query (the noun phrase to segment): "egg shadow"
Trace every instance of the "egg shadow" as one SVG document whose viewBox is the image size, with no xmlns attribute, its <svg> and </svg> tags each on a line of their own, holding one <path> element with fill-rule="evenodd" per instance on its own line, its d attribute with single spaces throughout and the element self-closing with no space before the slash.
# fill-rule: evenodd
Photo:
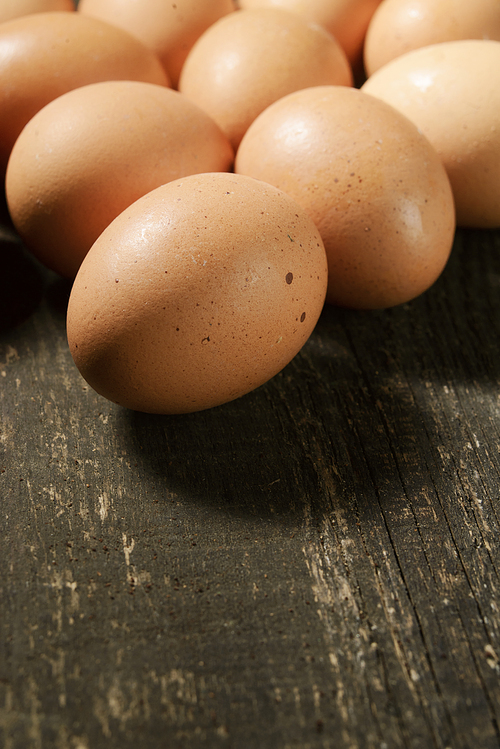
<svg viewBox="0 0 500 749">
<path fill-rule="evenodd" d="M 42 300 L 44 289 L 44 279 L 42 270 L 38 264 L 15 236 L 8 231 L 0 223 L 0 266 L 2 270 L 0 277 L 0 332 L 5 332 L 18 326 L 32 315 Z"/>
<path fill-rule="evenodd" d="M 242 519 L 271 520 L 287 525 L 295 525 L 303 516 L 308 497 L 318 491 L 318 482 L 314 467 L 304 448 L 304 439 L 295 433 L 298 427 L 296 420 L 304 416 L 300 407 L 290 410 L 293 392 L 288 389 L 290 380 L 294 379 L 294 365 L 290 364 L 271 381 L 239 399 L 213 409 L 177 416 L 158 416 L 125 410 L 121 412 L 121 430 L 127 444 L 127 450 L 135 455 L 156 492 L 163 486 L 165 497 L 176 497 L 196 507 L 201 505 L 214 511 Z"/>
<path fill-rule="evenodd" d="M 52 271 L 46 271 L 46 286 L 45 295 L 46 301 L 51 311 L 52 315 L 60 321 L 66 322 L 67 309 L 72 287 L 73 281 L 62 277 Z"/>
<path fill-rule="evenodd" d="M 459 231 L 448 267 L 433 287 L 416 300 L 392 309 L 367 312 L 325 308 L 310 339 L 290 364 L 265 385 L 235 401 L 210 410 L 179 416 L 159 416 L 120 410 L 119 425 L 127 452 L 135 456 L 146 483 L 153 491 L 189 504 L 192 511 L 202 508 L 250 521 L 267 520 L 291 527 L 317 523 L 331 512 L 333 505 L 353 513 L 359 498 L 377 503 L 379 487 L 384 487 L 385 498 L 396 506 L 406 486 L 410 486 L 420 450 L 436 466 L 440 465 L 439 446 L 433 436 L 438 432 L 435 407 L 431 414 L 425 383 L 445 384 L 474 382 L 488 387 L 500 377 L 500 360 L 497 343 L 500 330 L 500 232 Z M 415 450 L 415 461 L 408 460 L 408 449 Z M 436 491 L 429 474 L 429 493 Z"/>
</svg>

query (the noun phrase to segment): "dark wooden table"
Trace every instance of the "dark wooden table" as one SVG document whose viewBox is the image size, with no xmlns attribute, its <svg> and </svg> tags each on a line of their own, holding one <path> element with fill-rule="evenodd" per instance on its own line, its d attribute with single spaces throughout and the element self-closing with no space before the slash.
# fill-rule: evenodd
<svg viewBox="0 0 500 749">
<path fill-rule="evenodd" d="M 107 402 L 87 387 L 72 363 L 65 337 L 65 307 L 70 286 L 35 264 L 14 237 L 4 217 L 0 246 L 0 397 L 1 595 L 0 734 L 4 749 L 117 749 L 197 747 L 307 749 L 399 748 L 490 749 L 500 746 L 500 535 L 500 231 L 458 231 L 450 264 L 434 287 L 414 302 L 387 311 L 355 312 L 326 308 L 313 335 L 297 358 L 267 385 L 228 405 L 188 416 L 166 417 L 129 412 Z"/>
</svg>

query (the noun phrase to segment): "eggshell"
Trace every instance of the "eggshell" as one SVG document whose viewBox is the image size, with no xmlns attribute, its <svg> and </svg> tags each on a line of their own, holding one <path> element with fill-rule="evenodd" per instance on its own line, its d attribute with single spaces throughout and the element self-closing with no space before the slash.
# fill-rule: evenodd
<svg viewBox="0 0 500 749">
<path fill-rule="evenodd" d="M 238 10 L 214 24 L 198 40 L 187 57 L 178 88 L 213 117 L 236 148 L 249 125 L 268 105 L 290 92 L 306 87 L 327 84 L 352 85 L 352 73 L 345 54 L 333 37 L 321 27 L 286 11 L 273 9 Z"/>
<path fill-rule="evenodd" d="M 288 196 L 270 185 L 240 175 L 214 173 L 196 175 L 164 185 L 144 196 L 116 218 L 95 243 L 82 264 L 71 291 L 67 319 L 68 342 L 75 362 L 84 378 L 102 396 L 134 410 L 162 413 L 180 413 L 205 409 L 230 401 L 256 388 L 278 373 L 298 352 L 312 332 L 323 306 L 327 280 L 326 257 L 319 233 L 306 213 Z"/>
<path fill-rule="evenodd" d="M 500 40 L 500 0 L 420 0 L 383 0 L 375 12 L 370 22 L 365 39 L 364 52 L 365 69 L 368 77 L 386 63 L 412 50 L 442 42 L 464 39 L 487 39 Z"/>
<path fill-rule="evenodd" d="M 351 64 L 355 64 L 360 56 L 366 31 L 372 16 L 381 0 L 239 0 L 239 7 L 243 9 L 271 8 L 279 8 L 294 12 L 308 20 L 321 24 L 334 35 L 344 50 Z"/>
<path fill-rule="evenodd" d="M 429 139 L 439 154 L 447 171 L 453 189 L 458 225 L 479 228 L 495 228 L 500 226 L 500 41 L 486 40 L 459 40 L 429 46 L 410 52 L 387 63 L 369 78 L 363 86 L 362 90 L 392 105 L 413 121 Z"/>
<path fill-rule="evenodd" d="M 406 302 L 422 293 L 438 278 L 448 259 L 454 236 L 454 208 L 450 185 L 439 157 L 428 141 L 407 118 L 385 103 L 356 89 L 339 87 L 317 87 L 293 93 L 268 107 L 249 128 L 236 155 L 235 171 L 266 181 L 287 192 L 308 212 L 317 225 L 325 245 L 329 265 L 328 302 L 352 308 L 383 308 Z"/>
<path fill-rule="evenodd" d="M 168 78 L 157 56 L 131 35 L 102 21 L 84 16 L 75 12 L 45 12 L 20 17 L 0 25 L 0 110 L 2 114 L 0 122 L 0 170 L 4 171 L 14 143 L 25 124 L 45 105 L 57 97 L 77 87 L 102 80 L 121 79 L 141 80 L 168 86 Z"/>
<path fill-rule="evenodd" d="M 194 173 L 229 170 L 232 166 L 234 153 L 227 139 L 208 115 L 177 91 L 154 84 L 132 81 L 110 81 L 87 85 L 69 92 L 49 103 L 28 122 L 14 145 L 6 175 L 6 194 L 10 214 L 16 229 L 27 245 L 43 263 L 64 276 L 73 278 L 89 248 L 110 222 L 135 200 L 161 184 Z"/>
<path fill-rule="evenodd" d="M 40 12 L 63 11 L 75 11 L 75 5 L 73 0 L 1 0 L 0 5 L 0 23 L 23 16 Z"/>
<path fill-rule="evenodd" d="M 181 70 L 188 52 L 202 33 L 220 18 L 234 11 L 233 0 L 178 0 L 174 3 L 163 0 L 90 0 L 80 0 L 78 11 L 114 24 L 134 35 L 155 52 L 161 60 L 168 74 L 173 86 L 177 87 Z"/>
</svg>

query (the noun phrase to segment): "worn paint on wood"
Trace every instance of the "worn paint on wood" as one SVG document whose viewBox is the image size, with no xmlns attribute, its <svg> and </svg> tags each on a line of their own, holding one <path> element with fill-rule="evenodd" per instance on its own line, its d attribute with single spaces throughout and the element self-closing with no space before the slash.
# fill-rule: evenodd
<svg viewBox="0 0 500 749">
<path fill-rule="evenodd" d="M 32 262 L 5 224 L 0 241 L 2 264 L 0 363 L 1 628 L 0 735 L 5 749 L 196 746 L 347 749 L 356 747 L 486 749 L 500 746 L 499 536 L 500 448 L 500 232 L 458 231 L 451 263 L 434 288 L 414 302 L 392 310 L 369 313 L 326 309 L 308 345 L 282 373 L 254 393 L 218 409 L 177 418 L 130 413 L 105 401 L 86 386 L 73 365 L 65 339 L 65 305 L 70 288 Z"/>
</svg>

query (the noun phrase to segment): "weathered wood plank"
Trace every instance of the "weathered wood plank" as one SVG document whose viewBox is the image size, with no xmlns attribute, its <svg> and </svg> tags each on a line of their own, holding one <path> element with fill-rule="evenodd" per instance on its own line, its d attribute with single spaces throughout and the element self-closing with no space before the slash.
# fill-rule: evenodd
<svg viewBox="0 0 500 749">
<path fill-rule="evenodd" d="M 326 309 L 308 345 L 283 372 L 258 391 L 218 409 L 182 417 L 149 416 L 119 409 L 90 391 L 74 368 L 66 345 L 64 311 L 69 287 L 28 260 L 5 227 L 0 245 L 4 263 L 0 352 L 0 487 L 3 539 L 0 555 L 0 734 L 6 749 L 50 747 L 169 747 L 202 746 L 345 749 L 352 747 L 487 749 L 500 746 L 499 529 L 500 232 L 458 232 L 452 261 L 434 288 L 418 300 L 391 311 L 360 313 Z"/>
</svg>

